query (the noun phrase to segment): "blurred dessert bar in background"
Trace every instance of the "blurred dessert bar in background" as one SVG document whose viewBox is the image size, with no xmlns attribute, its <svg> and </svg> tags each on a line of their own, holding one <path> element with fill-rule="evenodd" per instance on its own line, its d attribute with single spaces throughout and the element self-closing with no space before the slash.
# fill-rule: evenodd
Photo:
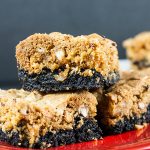
<svg viewBox="0 0 150 150">
<path fill-rule="evenodd" d="M 132 64 L 132 68 L 137 69 L 141 69 L 145 68 L 150 67 L 150 32 L 143 32 L 139 34 L 132 38 L 130 38 L 124 41 L 123 44 L 123 45 L 126 50 L 128 59 L 130 60 Z"/>
</svg>

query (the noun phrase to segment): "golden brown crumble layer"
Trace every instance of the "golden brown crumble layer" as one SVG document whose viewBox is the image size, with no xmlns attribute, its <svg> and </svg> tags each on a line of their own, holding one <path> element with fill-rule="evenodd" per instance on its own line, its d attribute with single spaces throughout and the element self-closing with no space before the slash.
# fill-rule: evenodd
<svg viewBox="0 0 150 150">
<path fill-rule="evenodd" d="M 115 85 L 104 94 L 104 97 L 101 96 L 101 91 L 100 94 L 96 97 L 98 97 L 100 114 L 103 117 L 102 122 L 106 125 L 114 125 L 125 117 L 129 118 L 134 116 L 135 114 L 137 117 L 141 117 L 141 115 L 147 111 L 148 106 L 150 103 L 150 69 L 145 70 L 147 71 L 131 71 L 122 73 L 122 79 Z"/>
<path fill-rule="evenodd" d="M 133 62 L 138 61 L 145 60 L 145 59 L 150 62 L 150 32 L 143 32 L 141 33 L 140 33 L 134 37 L 132 38 L 130 38 L 128 39 L 123 42 L 123 46 L 125 47 L 127 51 L 127 55 L 129 59 L 131 59 Z"/>
<path fill-rule="evenodd" d="M 35 73 L 40 73 L 43 68 L 47 68 L 53 71 L 59 68 L 64 67 L 66 68 L 64 72 L 65 76 L 70 72 L 74 72 L 81 73 L 80 70 L 85 68 L 85 72 L 81 75 L 88 76 L 92 75 L 91 69 L 95 69 L 98 73 L 99 72 L 103 75 L 107 75 L 109 72 L 118 71 L 118 52 L 116 47 L 116 43 L 112 41 L 97 34 L 83 35 L 75 37 L 71 35 L 67 34 L 63 34 L 56 32 L 48 34 L 35 34 L 30 36 L 24 40 L 19 43 L 16 47 L 16 56 L 19 68 L 23 69 L 30 74 Z"/>
<path fill-rule="evenodd" d="M 82 114 L 84 117 L 89 118 L 93 118 L 96 114 L 96 109 L 97 101 L 94 95 L 86 91 L 73 93 L 64 93 L 41 95 L 40 93 L 36 92 L 29 92 L 22 90 L 21 90 L 12 89 L 7 91 L 3 90 L 0 90 L 0 129 L 1 127 L 3 132 L 10 131 L 17 131 L 24 130 L 27 135 L 29 135 L 29 139 L 30 144 L 33 144 L 38 138 L 40 134 L 44 135 L 47 131 L 55 132 L 60 129 L 71 129 L 73 128 L 74 118 L 78 115 Z M 19 127 L 19 123 L 22 121 L 26 123 L 22 126 L 24 127 Z M 81 126 L 83 122 L 81 120 Z"/>
</svg>

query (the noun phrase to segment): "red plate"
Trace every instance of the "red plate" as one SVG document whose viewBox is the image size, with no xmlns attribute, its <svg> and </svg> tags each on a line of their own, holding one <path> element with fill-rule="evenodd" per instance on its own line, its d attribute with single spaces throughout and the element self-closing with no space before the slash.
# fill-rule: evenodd
<svg viewBox="0 0 150 150">
<path fill-rule="evenodd" d="M 103 140 L 99 140 L 87 142 L 80 143 L 68 145 L 66 146 L 62 146 L 55 148 L 49 148 L 49 150 L 104 150 L 109 149 L 121 150 L 125 149 L 130 150 L 139 150 L 143 149 L 150 150 L 150 125 L 148 125 L 148 126 L 142 129 L 128 132 L 118 135 L 105 137 Z M 30 149 L 22 148 L 18 148 L 14 147 L 2 142 L 0 142 L 0 149 L 3 150 L 28 150 Z"/>
</svg>

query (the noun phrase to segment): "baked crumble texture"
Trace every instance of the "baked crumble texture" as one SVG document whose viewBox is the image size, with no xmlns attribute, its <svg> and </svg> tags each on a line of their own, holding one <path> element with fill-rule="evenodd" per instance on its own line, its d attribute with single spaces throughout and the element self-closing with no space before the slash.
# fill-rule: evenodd
<svg viewBox="0 0 150 150">
<path fill-rule="evenodd" d="M 145 69 L 147 70 L 137 71 L 131 71 L 122 73 L 122 75 L 121 79 L 117 84 L 105 91 L 104 92 L 102 97 L 101 93 L 96 95 L 99 102 L 98 108 L 98 112 L 99 116 L 98 119 L 102 128 L 104 132 L 104 134 L 115 134 L 134 129 L 139 125 L 144 125 L 144 123 L 149 123 L 150 121 L 150 69 Z"/>
<path fill-rule="evenodd" d="M 18 90 L 12 89 L 7 91 L 3 90 L 0 90 L 0 140 L 4 141 L 16 146 L 36 148 L 44 148 L 51 147 L 79 142 L 93 140 L 101 138 L 101 131 L 98 126 L 97 122 L 94 118 L 96 115 L 96 108 L 97 102 L 96 97 L 92 94 L 86 91 L 73 93 L 64 93 L 50 94 L 44 95 L 37 92 L 29 92 L 22 90 Z"/>
<path fill-rule="evenodd" d="M 95 89 L 98 85 L 100 88 L 102 83 L 101 76 L 105 79 L 109 78 L 110 74 L 119 72 L 118 52 L 116 47 L 116 43 L 112 41 L 97 34 L 85 35 L 75 37 L 71 35 L 63 34 L 55 32 L 48 34 L 35 34 L 30 36 L 24 40 L 19 43 L 16 47 L 16 55 L 18 66 L 19 73 L 19 77 L 23 82 L 28 85 L 27 76 L 33 76 L 36 78 L 32 79 L 40 83 L 41 77 L 38 81 L 38 75 L 40 75 L 47 70 L 47 74 L 48 78 L 45 79 L 45 82 L 50 83 L 50 87 L 52 83 L 57 84 L 58 81 L 60 84 L 64 82 L 70 84 L 77 81 L 78 82 L 84 80 L 84 77 L 91 78 L 96 75 L 99 79 L 95 78 L 93 84 L 96 84 Z M 58 87 L 50 88 L 51 91 L 56 91 Z M 86 80 L 85 86 L 92 84 Z M 71 89 L 78 89 L 74 83 L 75 87 L 71 87 Z M 21 74 L 22 76 L 20 77 L 20 71 L 25 73 Z M 67 90 L 63 87 L 62 88 L 63 90 Z M 74 75 L 76 80 L 73 79 Z M 67 87 L 67 84 L 63 85 Z M 119 77 L 117 75 L 116 79 Z M 44 84 L 40 86 L 45 86 Z M 91 88 L 90 86 L 87 88 Z M 52 80 L 49 79 L 52 78 Z M 27 83 L 24 82 L 27 81 Z"/>
<path fill-rule="evenodd" d="M 132 67 L 135 69 L 141 69 L 145 68 L 150 67 L 150 32 L 144 32 L 140 33 L 134 37 L 132 38 L 130 38 L 124 41 L 123 44 L 124 48 L 126 48 L 127 56 L 131 61 L 132 63 Z"/>
</svg>

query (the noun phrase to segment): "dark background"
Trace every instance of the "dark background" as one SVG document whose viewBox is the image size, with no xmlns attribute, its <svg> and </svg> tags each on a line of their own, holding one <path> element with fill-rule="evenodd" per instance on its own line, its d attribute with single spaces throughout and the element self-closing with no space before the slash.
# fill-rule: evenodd
<svg viewBox="0 0 150 150">
<path fill-rule="evenodd" d="M 109 38 L 110 38 L 118 43 L 119 54 L 120 58 L 125 58 L 125 51 L 122 47 L 121 44 L 123 40 L 136 34 L 141 31 L 150 30 L 150 0 L 0 0 L 0 88 L 16 87 L 20 86 L 17 77 L 17 73 L 15 55 L 15 46 L 19 41 L 36 32 L 41 33 L 49 33 L 55 31 L 59 31 L 63 33 L 69 33 L 74 35 L 89 34 L 95 32 L 104 35 Z"/>
</svg>

